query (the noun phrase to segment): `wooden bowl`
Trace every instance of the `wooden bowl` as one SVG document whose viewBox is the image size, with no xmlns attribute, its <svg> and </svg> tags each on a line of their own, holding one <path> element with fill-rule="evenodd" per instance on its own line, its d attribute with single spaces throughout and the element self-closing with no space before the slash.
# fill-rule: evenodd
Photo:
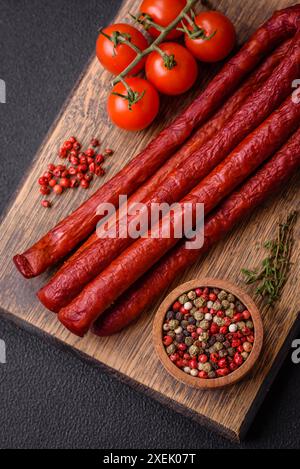
<svg viewBox="0 0 300 469">
<path fill-rule="evenodd" d="M 154 345 L 159 358 L 164 367 L 172 376 L 186 385 L 201 389 L 208 389 L 221 388 L 235 383 L 242 379 L 254 366 L 261 352 L 263 341 L 263 325 L 259 311 L 251 298 L 239 287 L 223 280 L 212 278 L 198 278 L 182 284 L 172 291 L 165 299 L 160 306 L 155 316 L 153 326 L 153 335 Z M 252 350 L 247 360 L 235 371 L 224 377 L 209 379 L 203 379 L 189 375 L 176 366 L 169 358 L 165 350 L 162 340 L 162 328 L 167 311 L 170 309 L 170 305 L 175 302 L 178 296 L 198 287 L 209 287 L 221 289 L 231 293 L 244 304 L 251 315 L 254 326 L 255 338 Z"/>
</svg>

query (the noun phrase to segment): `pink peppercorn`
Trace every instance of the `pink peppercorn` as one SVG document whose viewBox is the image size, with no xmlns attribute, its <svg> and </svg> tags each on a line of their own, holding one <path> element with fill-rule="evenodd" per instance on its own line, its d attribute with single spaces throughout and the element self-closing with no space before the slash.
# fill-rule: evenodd
<svg viewBox="0 0 300 469">
<path fill-rule="evenodd" d="M 179 311 L 181 307 L 181 303 L 178 301 L 174 303 L 172 308 L 174 312 L 175 311 L 177 312 Z"/>
<path fill-rule="evenodd" d="M 50 208 L 52 205 L 50 201 L 48 200 L 42 200 L 41 203 L 42 206 L 46 208 Z"/>
<path fill-rule="evenodd" d="M 208 359 L 207 355 L 203 354 L 201 354 L 198 359 L 199 362 L 203 364 L 207 362 L 208 360 Z"/>
<path fill-rule="evenodd" d="M 56 184 L 53 188 L 53 192 L 54 191 L 56 195 L 61 195 L 63 191 L 63 189 L 60 185 Z"/>
<path fill-rule="evenodd" d="M 81 187 L 85 189 L 88 189 L 90 185 L 90 184 L 86 179 L 82 179 L 80 183 Z"/>
</svg>

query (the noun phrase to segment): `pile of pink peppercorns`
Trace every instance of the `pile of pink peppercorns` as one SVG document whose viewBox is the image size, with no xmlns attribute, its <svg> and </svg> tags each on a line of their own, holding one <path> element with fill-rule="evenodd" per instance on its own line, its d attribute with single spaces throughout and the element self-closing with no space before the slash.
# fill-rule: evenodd
<svg viewBox="0 0 300 469">
<path fill-rule="evenodd" d="M 94 137 L 91 141 L 90 146 L 87 150 L 83 151 L 82 146 L 75 137 L 70 137 L 59 150 L 59 158 L 68 160 L 69 165 L 63 164 L 58 164 L 50 163 L 42 176 L 37 180 L 40 187 L 40 193 L 45 196 L 51 195 L 52 191 L 55 195 L 61 195 L 65 190 L 80 187 L 88 189 L 92 180 L 96 176 L 100 177 L 105 175 L 105 169 L 102 167 L 106 157 L 113 154 L 113 150 L 106 148 L 103 153 L 97 153 L 96 148 L 100 146 L 100 141 Z M 51 200 L 45 199 L 41 203 L 42 207 L 49 208 L 52 206 Z"/>
<path fill-rule="evenodd" d="M 248 358 L 252 350 L 254 339 L 254 325 L 251 319 L 251 314 L 245 307 L 232 293 L 216 288 L 197 288 L 181 295 L 166 314 L 163 326 L 163 343 L 170 360 L 187 374 L 204 379 L 210 379 L 223 377 L 237 370 Z"/>
</svg>

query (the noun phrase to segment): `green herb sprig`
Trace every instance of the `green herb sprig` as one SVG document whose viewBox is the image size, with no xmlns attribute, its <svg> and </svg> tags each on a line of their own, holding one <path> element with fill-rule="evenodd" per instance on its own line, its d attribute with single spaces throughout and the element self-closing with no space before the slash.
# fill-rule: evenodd
<svg viewBox="0 0 300 469">
<path fill-rule="evenodd" d="M 272 305 L 280 298 L 283 287 L 287 280 L 291 264 L 290 262 L 292 249 L 294 242 L 293 234 L 295 225 L 297 220 L 298 212 L 294 211 L 289 214 L 285 222 L 278 224 L 276 240 L 268 241 L 263 245 L 268 250 L 269 254 L 262 262 L 261 268 L 253 270 L 242 269 L 246 284 L 251 284 L 258 283 L 256 290 L 256 294 L 261 296 L 267 300 L 267 304 Z"/>
</svg>

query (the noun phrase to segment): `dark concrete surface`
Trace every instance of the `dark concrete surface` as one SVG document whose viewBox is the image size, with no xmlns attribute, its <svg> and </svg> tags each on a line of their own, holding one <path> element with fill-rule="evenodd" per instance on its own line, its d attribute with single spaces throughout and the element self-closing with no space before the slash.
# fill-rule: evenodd
<svg viewBox="0 0 300 469">
<path fill-rule="evenodd" d="M 23 330 L 4 319 L 0 319 L 0 339 L 5 340 L 7 348 L 7 364 L 0 364 L 0 448 L 144 448 L 175 449 L 239 447 L 138 393 L 104 373 L 96 367 L 79 359 L 70 351 L 62 349 L 42 338 Z M 107 23 L 122 2 L 115 0 L 0 0 L 0 78 L 7 83 L 7 105 L 0 104 L 0 205 L 2 212 L 17 187 L 33 156 L 92 52 L 99 25 Z M 293 365 L 289 356 L 258 415 L 246 440 L 240 447 L 245 448 L 300 448 L 300 366 Z"/>
</svg>

